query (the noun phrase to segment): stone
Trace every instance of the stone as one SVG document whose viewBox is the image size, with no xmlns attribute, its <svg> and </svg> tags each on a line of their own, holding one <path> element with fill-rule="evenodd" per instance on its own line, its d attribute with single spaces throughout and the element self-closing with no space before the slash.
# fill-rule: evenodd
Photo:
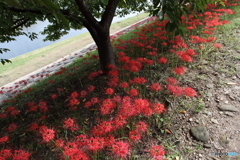
<svg viewBox="0 0 240 160">
<path fill-rule="evenodd" d="M 219 144 L 223 147 L 226 148 L 227 147 L 229 143 L 228 139 L 226 135 L 221 135 L 218 140 Z"/>
<path fill-rule="evenodd" d="M 211 122 L 216 123 L 214 124 L 219 124 L 217 119 L 211 118 Z"/>
<path fill-rule="evenodd" d="M 238 112 L 238 109 L 235 107 L 231 105 L 223 105 L 218 108 L 222 111 L 225 111 Z"/>
<path fill-rule="evenodd" d="M 225 115 L 232 117 L 236 116 L 231 112 L 226 112 Z"/>
<path fill-rule="evenodd" d="M 209 140 L 210 136 L 209 137 L 209 132 L 207 130 L 204 126 L 194 126 L 196 127 L 192 127 L 190 130 L 191 134 L 196 140 L 201 141 L 205 143 Z"/>
<path fill-rule="evenodd" d="M 211 148 L 211 144 L 204 144 L 203 147 L 206 148 Z"/>
</svg>

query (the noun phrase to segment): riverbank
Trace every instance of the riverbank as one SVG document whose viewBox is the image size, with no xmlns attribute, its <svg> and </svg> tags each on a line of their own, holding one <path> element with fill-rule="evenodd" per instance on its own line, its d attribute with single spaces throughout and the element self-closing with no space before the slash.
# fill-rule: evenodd
<svg viewBox="0 0 240 160">
<path fill-rule="evenodd" d="M 93 41 L 90 34 L 88 33 L 84 33 L 60 42 L 55 43 L 46 47 L 41 48 L 39 49 L 11 59 L 12 63 L 13 64 L 7 64 L 3 66 L 0 67 L 0 86 L 7 84 L 36 70 L 54 62 L 63 57 L 69 54 L 78 52 L 84 47 L 89 44 L 93 43 Z M 125 27 L 135 23 L 142 19 L 146 18 L 149 15 L 146 13 L 141 13 L 135 16 L 112 24 L 110 31 L 111 35 L 112 34 Z"/>
</svg>

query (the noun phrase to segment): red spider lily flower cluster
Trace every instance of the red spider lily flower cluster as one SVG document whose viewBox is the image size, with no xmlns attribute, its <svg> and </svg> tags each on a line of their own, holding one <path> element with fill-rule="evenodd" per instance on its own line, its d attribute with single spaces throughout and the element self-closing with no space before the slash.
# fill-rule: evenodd
<svg viewBox="0 0 240 160">
<path fill-rule="evenodd" d="M 102 87 L 105 90 L 99 90 L 99 86 L 92 85 L 88 86 L 78 87 L 79 89 L 60 88 L 56 88 L 56 92 L 47 95 L 48 99 L 40 99 L 35 102 L 27 102 L 25 109 L 9 106 L 0 115 L 0 119 L 3 120 L 10 118 L 21 119 L 20 115 L 24 114 L 30 117 L 33 114 L 38 114 L 37 119 L 29 123 L 26 127 L 22 129 L 19 123 L 15 123 L 11 120 L 3 129 L 6 133 L 0 137 L 0 144 L 6 145 L 11 142 L 11 135 L 18 131 L 26 129 L 26 132 L 36 133 L 41 136 L 42 142 L 50 146 L 59 153 L 61 152 L 60 159 L 80 160 L 89 160 L 93 158 L 92 154 L 97 155 L 98 152 L 105 151 L 114 159 L 128 159 L 132 149 L 136 143 L 142 143 L 141 140 L 146 134 L 147 130 L 151 127 L 144 121 L 153 115 L 163 114 L 166 110 L 166 106 L 150 96 L 163 93 L 168 93 L 174 96 L 180 96 L 195 97 L 199 94 L 191 87 L 182 87 L 177 78 L 186 73 L 187 67 L 182 64 L 194 63 L 198 51 L 193 49 L 189 44 L 204 49 L 205 44 L 211 44 L 210 46 L 220 49 L 222 45 L 216 42 L 217 39 L 212 35 L 217 26 L 229 23 L 228 21 L 222 20 L 218 17 L 225 14 L 235 14 L 231 9 L 216 9 L 216 5 L 208 5 L 209 10 L 203 13 L 197 14 L 201 19 L 196 18 L 193 14 L 189 14 L 188 17 L 182 16 L 181 21 L 186 24 L 189 37 L 188 41 L 180 36 L 172 36 L 171 40 L 164 28 L 168 21 L 154 21 L 144 26 L 129 40 L 119 40 L 115 47 L 119 50 L 117 54 L 118 68 L 112 65 L 108 66 L 110 70 L 107 80 L 106 86 Z M 54 108 L 54 102 L 63 97 L 63 108 L 67 111 L 79 113 L 79 110 L 87 110 L 97 112 L 98 116 L 87 130 L 83 131 L 85 120 L 81 125 L 77 123 L 79 119 L 75 117 L 68 118 L 67 116 L 61 117 L 60 124 L 52 129 L 48 128 L 46 124 L 50 118 L 49 112 Z M 29 159 L 31 154 L 23 150 L 16 150 L 2 149 L 0 152 L 0 159 Z M 172 77 L 165 77 L 163 74 L 163 82 L 159 82 L 161 78 L 152 80 L 148 77 L 144 77 L 142 73 L 147 72 L 157 66 L 166 67 Z M 163 159 L 165 152 L 162 146 L 154 145 L 148 151 L 153 159 Z M 87 75 L 87 79 L 93 80 L 103 73 L 100 71 L 95 71 Z M 192 30 L 200 26 L 203 29 L 200 36 L 192 34 Z M 66 68 L 62 68 L 54 75 L 67 75 L 68 73 Z M 180 60 L 180 64 L 170 65 L 172 57 Z M 98 59 L 98 56 L 93 55 L 85 60 Z M 22 81 L 17 84 L 15 88 L 22 84 L 27 84 L 27 81 Z M 121 138 L 119 132 L 120 130 L 127 140 Z M 56 84 L 55 80 L 50 80 L 47 82 Z M 161 49 L 169 54 L 164 54 L 160 52 Z M 151 33 L 152 35 L 150 40 L 147 35 Z M 225 1 L 223 2 L 227 5 L 233 5 Z M 30 88 L 25 91 L 29 93 L 32 89 Z M 60 134 L 66 133 L 65 138 Z M 71 69 L 77 70 L 79 68 L 75 67 Z M 8 88 L 10 92 L 14 88 Z M 0 94 L 4 94 L 1 90 Z M 86 134 L 78 134 L 83 132 Z M 189 66 L 188 71 L 191 71 Z M 36 78 L 36 75 L 31 78 Z"/>
</svg>

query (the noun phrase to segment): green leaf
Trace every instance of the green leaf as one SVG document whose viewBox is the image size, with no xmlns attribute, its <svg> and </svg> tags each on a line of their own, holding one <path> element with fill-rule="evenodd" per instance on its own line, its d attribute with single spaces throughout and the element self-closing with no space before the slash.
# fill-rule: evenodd
<svg viewBox="0 0 240 160">
<path fill-rule="evenodd" d="M 176 27 L 175 23 L 172 23 L 168 22 L 165 27 L 167 32 L 172 32 L 175 28 L 176 30 L 177 25 Z"/>
<path fill-rule="evenodd" d="M 175 15 L 173 15 L 173 11 L 168 9 L 167 11 L 166 9 L 166 13 L 168 17 L 171 22 L 175 22 Z"/>
<path fill-rule="evenodd" d="M 57 11 L 61 8 L 60 7 L 48 0 L 40 0 L 44 5 L 46 7 L 50 9 L 50 10 Z"/>
<path fill-rule="evenodd" d="M 12 63 L 10 60 L 6 59 L 1 59 L 1 63 L 4 65 L 6 63 Z"/>
<path fill-rule="evenodd" d="M 68 31 L 70 29 L 69 22 L 61 13 L 56 13 L 58 14 L 55 14 L 57 19 L 61 20 L 62 24 L 66 27 L 67 27 Z"/>
<path fill-rule="evenodd" d="M 21 4 L 16 0 L 5 0 L 6 3 L 10 6 L 21 8 Z"/>
<path fill-rule="evenodd" d="M 108 3 L 108 0 L 101 0 L 101 2 L 105 5 L 109 4 Z M 125 4 L 127 2 L 124 0 Z"/>
</svg>

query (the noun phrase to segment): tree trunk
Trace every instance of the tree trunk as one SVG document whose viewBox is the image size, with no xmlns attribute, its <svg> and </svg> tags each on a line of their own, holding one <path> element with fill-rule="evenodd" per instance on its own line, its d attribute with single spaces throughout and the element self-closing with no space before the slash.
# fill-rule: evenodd
<svg viewBox="0 0 240 160">
<path fill-rule="evenodd" d="M 109 72 L 109 67 L 108 67 L 110 64 L 115 66 L 115 54 L 114 54 L 110 39 L 109 31 L 101 33 L 97 33 L 99 40 L 97 44 L 98 50 L 100 61 L 102 71 L 106 74 Z"/>
<path fill-rule="evenodd" d="M 87 21 L 83 20 L 83 25 L 87 28 L 96 44 L 98 48 L 98 52 L 100 61 L 101 69 L 105 75 L 106 74 L 108 73 L 110 69 L 108 67 L 110 64 L 115 65 L 115 54 L 113 53 L 113 49 L 111 44 L 109 30 L 111 29 L 107 27 L 97 31 L 97 30 L 90 25 Z"/>
</svg>

